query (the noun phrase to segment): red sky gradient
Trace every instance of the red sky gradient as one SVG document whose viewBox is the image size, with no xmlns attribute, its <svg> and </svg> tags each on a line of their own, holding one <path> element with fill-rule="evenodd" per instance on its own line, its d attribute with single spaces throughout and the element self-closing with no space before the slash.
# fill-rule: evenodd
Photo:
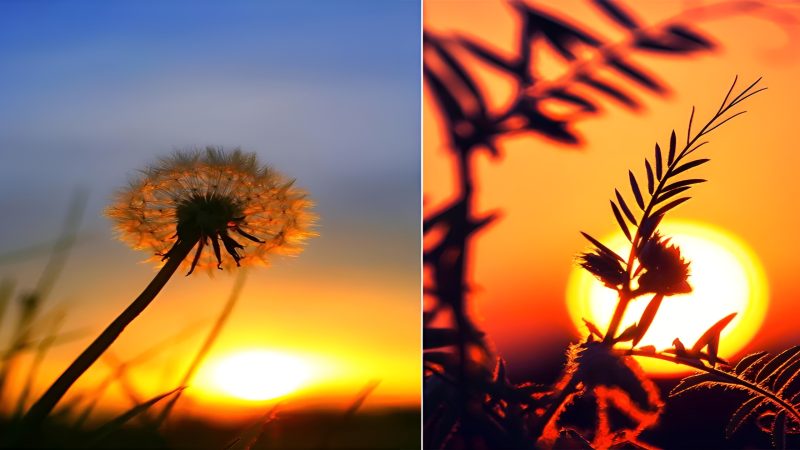
<svg viewBox="0 0 800 450">
<path fill-rule="evenodd" d="M 582 230 L 599 237 L 614 231 L 617 227 L 607 203 L 616 188 L 627 189 L 627 169 L 643 170 L 643 159 L 652 155 L 654 142 L 666 143 L 671 129 L 684 133 L 692 105 L 698 106 L 695 123 L 710 118 L 737 73 L 743 87 L 762 75 L 769 90 L 748 101 L 744 108 L 751 112 L 715 131 L 703 152 L 713 160 L 694 174 L 711 181 L 692 190 L 693 199 L 672 213 L 672 218 L 704 222 L 723 228 L 746 242 L 760 258 L 769 280 L 770 303 L 764 325 L 749 348 L 771 349 L 797 342 L 800 335 L 793 320 L 800 291 L 797 281 L 800 217 L 795 207 L 799 193 L 796 107 L 800 102 L 800 76 L 798 26 L 783 28 L 753 12 L 711 18 L 695 16 L 692 24 L 718 42 L 718 50 L 686 58 L 635 54 L 631 59 L 661 77 L 672 90 L 664 99 L 632 88 L 646 108 L 634 113 L 602 98 L 605 113 L 579 122 L 576 127 L 586 143 L 580 147 L 564 147 L 532 135 L 500 139 L 501 158 L 493 160 L 483 151 L 477 159 L 477 215 L 499 210 L 502 217 L 477 238 L 471 260 L 474 310 L 500 353 L 512 362 L 535 358 L 550 338 L 579 335 L 568 318 L 565 302 L 566 279 L 575 265 L 575 256 L 588 245 L 578 233 Z M 510 6 L 500 1 L 457 2 L 432 0 L 424 3 L 425 30 L 473 36 L 494 47 L 511 53 L 517 24 Z M 424 181 L 425 212 L 437 208 L 453 196 L 452 164 L 431 94 L 426 89 L 423 100 Z M 610 39 L 621 34 L 589 2 L 567 1 L 538 6 L 555 12 L 566 11 L 569 18 L 586 25 Z M 650 24 L 667 19 L 701 2 L 623 2 Z M 489 70 L 478 68 L 476 72 L 498 107 L 509 99 L 511 85 Z M 553 76 L 560 70 L 543 55 L 543 74 Z M 787 6 L 783 14 L 799 15 L 796 7 Z"/>
</svg>

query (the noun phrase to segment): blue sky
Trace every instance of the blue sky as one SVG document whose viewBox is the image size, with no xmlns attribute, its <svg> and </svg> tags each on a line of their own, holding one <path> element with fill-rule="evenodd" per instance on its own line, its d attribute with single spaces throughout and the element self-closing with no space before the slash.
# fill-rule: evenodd
<svg viewBox="0 0 800 450">
<path fill-rule="evenodd" d="M 208 145 L 243 146 L 297 179 L 317 197 L 323 215 L 355 217 L 394 225 L 397 220 L 410 226 L 419 202 L 419 4 L 405 1 L 190 2 L 184 1 L 150 2 L 13 1 L 0 3 L 0 47 L 4 56 L 0 66 L 0 151 L 5 162 L 0 169 L 0 208 L 18 211 L 16 226 L 50 218 L 50 210 L 65 202 L 75 184 L 90 188 L 94 217 L 114 187 L 124 184 L 126 174 L 173 148 Z M 21 241 L 7 238 L 14 220 L 1 226 L 0 249 Z"/>
<path fill-rule="evenodd" d="M 245 148 L 298 182 L 317 203 L 319 237 L 310 241 L 303 255 L 251 274 L 240 311 L 232 318 L 230 339 L 237 345 L 252 341 L 253 345 L 296 344 L 295 350 L 314 352 L 315 348 L 297 336 L 325 335 L 326 346 L 359 355 L 340 363 L 358 384 L 372 376 L 385 379 L 385 392 L 409 392 L 419 379 L 420 206 L 420 3 L 412 1 L 130 1 L 0 1 L 0 212 L 0 255 L 55 238 L 75 188 L 88 189 L 90 199 L 83 228 L 90 238 L 80 241 L 53 293 L 54 301 L 70 301 L 67 327 L 97 330 L 127 304 L 154 274 L 153 266 L 137 263 L 148 257 L 114 240 L 110 223 L 101 213 L 115 192 L 139 169 L 174 149 L 210 145 Z M 166 292 L 122 338 L 121 350 L 135 352 L 171 319 L 170 328 L 213 314 L 234 280 L 223 276 L 214 281 L 204 276 L 173 279 Z M 44 254 L 17 262 L 0 257 L 0 277 L 16 279 L 19 293 L 31 288 L 45 262 Z M 61 369 L 85 342 L 77 342 L 48 360 L 52 371 Z M 199 301 L 208 301 L 209 308 L 197 307 Z"/>
</svg>

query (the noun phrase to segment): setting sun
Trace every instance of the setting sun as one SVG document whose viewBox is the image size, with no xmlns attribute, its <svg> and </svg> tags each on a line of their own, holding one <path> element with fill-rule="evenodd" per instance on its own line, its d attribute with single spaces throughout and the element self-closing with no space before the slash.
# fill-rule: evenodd
<svg viewBox="0 0 800 450">
<path fill-rule="evenodd" d="M 209 369 L 209 376 L 214 388 L 236 398 L 252 401 L 262 401 L 278 398 L 295 391 L 308 382 L 311 376 L 311 368 L 309 364 L 297 357 L 281 353 L 264 350 L 251 350 L 233 354 L 214 361 Z"/>
<path fill-rule="evenodd" d="M 684 257 L 691 262 L 689 281 L 693 288 L 693 293 L 668 297 L 663 303 L 654 322 L 638 346 L 653 345 L 659 350 L 671 347 L 674 339 L 678 338 L 689 347 L 715 322 L 733 312 L 739 313 L 722 333 L 720 355 L 724 358 L 730 357 L 742 350 L 757 332 L 764 318 L 767 306 L 767 285 L 766 278 L 756 255 L 737 238 L 724 231 L 706 224 L 686 222 L 668 222 L 661 225 L 661 232 L 679 246 Z M 582 331 L 586 330 L 582 318 L 586 318 L 602 329 L 609 323 L 616 303 L 616 294 L 581 268 L 575 268 L 568 280 L 567 301 L 572 322 Z M 642 357 L 639 361 L 648 372 L 671 373 L 687 371 L 682 366 Z M 647 304 L 648 297 L 642 297 L 630 304 L 622 322 L 622 329 L 637 321 Z M 621 232 L 602 240 L 622 255 L 627 255 L 630 245 Z"/>
</svg>

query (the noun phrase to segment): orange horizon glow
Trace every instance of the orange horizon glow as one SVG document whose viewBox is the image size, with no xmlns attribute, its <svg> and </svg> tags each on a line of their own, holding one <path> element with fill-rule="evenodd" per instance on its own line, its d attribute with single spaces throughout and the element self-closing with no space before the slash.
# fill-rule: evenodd
<svg viewBox="0 0 800 450">
<path fill-rule="evenodd" d="M 376 378 L 383 381 L 362 406 L 365 411 L 390 408 L 416 408 L 420 405 L 419 352 L 419 330 L 406 325 L 418 323 L 418 308 L 401 308 L 407 301 L 410 289 L 401 276 L 381 272 L 357 285 L 348 284 L 333 270 L 320 272 L 315 283 L 308 283 L 294 267 L 300 258 L 283 258 L 271 268 L 251 270 L 228 322 L 175 408 L 174 415 L 196 415 L 215 420 L 232 420 L 263 414 L 266 406 L 279 402 L 284 410 L 344 410 L 368 381 Z M 139 400 L 145 400 L 176 388 L 230 293 L 234 278 L 223 273 L 216 277 L 174 277 L 153 303 L 120 337 L 108 352 L 113 358 L 102 357 L 68 393 L 62 403 L 78 400 L 83 406 L 119 363 L 131 362 L 125 377 L 127 385 L 133 388 Z M 217 361 L 238 353 L 253 350 L 280 353 L 307 363 L 311 369 L 310 378 L 295 390 L 272 400 L 244 400 L 223 392 L 207 378 Z M 97 333 L 99 328 L 116 315 L 129 297 L 135 294 L 154 272 L 148 264 L 135 265 L 138 254 L 121 248 L 118 262 L 106 265 L 131 272 L 124 259 L 134 260 L 135 275 L 99 280 L 93 285 L 100 297 L 107 293 L 117 300 L 100 305 L 84 315 L 78 310 L 68 317 L 64 330 L 81 330 L 80 339 L 65 342 L 44 361 L 33 388 L 34 396 L 43 391 Z M 115 381 L 103 395 L 97 413 L 118 413 L 134 406 L 130 395 Z M 377 317 L 387 307 L 404 326 L 388 327 L 386 333 L 379 332 L 362 317 Z M 31 358 L 24 357 L 9 386 L 22 386 Z M 349 302 L 324 304 L 319 300 L 330 296 L 332 292 L 347 293 Z M 356 333 L 370 333 L 371 345 L 360 343 Z M 92 249 L 76 248 L 77 257 Z M 372 302 L 380 296 L 385 303 Z"/>
</svg>

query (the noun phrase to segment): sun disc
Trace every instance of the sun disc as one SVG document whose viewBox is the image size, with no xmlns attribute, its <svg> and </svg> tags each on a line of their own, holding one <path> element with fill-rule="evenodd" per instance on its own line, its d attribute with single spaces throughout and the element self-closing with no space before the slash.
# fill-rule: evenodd
<svg viewBox="0 0 800 450">
<path fill-rule="evenodd" d="M 766 277 L 756 255 L 739 239 L 727 232 L 707 224 L 673 221 L 660 224 L 659 231 L 679 246 L 685 259 L 691 261 L 689 281 L 694 292 L 665 298 L 653 323 L 638 346 L 652 345 L 661 350 L 672 347 L 673 339 L 678 338 L 689 348 L 712 325 L 728 314 L 736 312 L 736 318 L 722 331 L 719 355 L 724 358 L 731 357 L 744 348 L 757 332 L 765 316 L 767 305 L 767 284 Z M 610 321 L 617 302 L 616 292 L 608 288 L 582 268 L 576 267 L 570 275 L 567 291 L 567 303 L 571 319 L 582 334 L 586 333 L 585 318 L 604 330 Z M 671 373 L 686 372 L 685 368 L 672 363 L 646 358 L 637 358 L 644 369 L 652 373 Z M 626 311 L 620 330 L 637 322 L 652 295 L 640 297 L 631 303 Z M 602 241 L 621 255 L 627 256 L 631 245 L 620 231 Z"/>
<path fill-rule="evenodd" d="M 284 396 L 297 390 L 309 380 L 311 373 L 309 365 L 301 359 L 294 356 L 276 352 L 263 350 L 250 350 L 236 353 L 222 358 L 214 364 L 212 375 L 213 382 L 218 389 L 236 398 L 253 401 L 261 401 L 273 399 Z"/>
</svg>

